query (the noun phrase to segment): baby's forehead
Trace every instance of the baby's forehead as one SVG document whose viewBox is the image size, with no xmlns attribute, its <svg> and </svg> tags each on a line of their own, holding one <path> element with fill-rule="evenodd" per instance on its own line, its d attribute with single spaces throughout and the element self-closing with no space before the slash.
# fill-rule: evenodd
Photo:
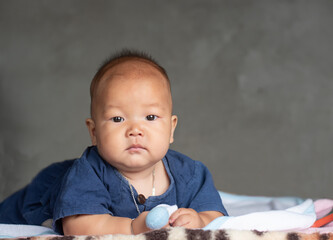
<svg viewBox="0 0 333 240">
<path fill-rule="evenodd" d="M 131 77 L 133 77 L 145 75 L 156 75 L 156 77 L 160 77 L 165 79 L 165 76 L 151 63 L 147 61 L 143 60 L 133 59 L 129 59 L 129 60 L 118 63 L 114 65 L 110 65 L 103 75 L 102 78 L 115 75 L 121 75 Z"/>
<path fill-rule="evenodd" d="M 119 64 L 109 67 L 105 72 L 101 78 L 99 85 L 106 85 L 110 84 L 113 80 L 121 81 L 125 81 L 128 79 L 136 79 L 131 83 L 134 85 L 143 83 L 139 79 L 152 78 L 160 84 L 164 84 L 168 91 L 170 91 L 170 85 L 169 81 L 155 66 L 150 63 L 145 61 L 133 60 L 128 61 L 119 63 Z"/>
</svg>

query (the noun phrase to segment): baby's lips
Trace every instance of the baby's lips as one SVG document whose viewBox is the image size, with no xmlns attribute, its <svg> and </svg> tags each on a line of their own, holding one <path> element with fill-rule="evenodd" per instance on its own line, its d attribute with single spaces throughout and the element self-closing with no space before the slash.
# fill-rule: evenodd
<svg viewBox="0 0 333 240">
<path fill-rule="evenodd" d="M 130 145 L 127 149 L 127 150 L 132 149 L 145 149 L 145 147 L 140 144 L 134 144 Z"/>
</svg>

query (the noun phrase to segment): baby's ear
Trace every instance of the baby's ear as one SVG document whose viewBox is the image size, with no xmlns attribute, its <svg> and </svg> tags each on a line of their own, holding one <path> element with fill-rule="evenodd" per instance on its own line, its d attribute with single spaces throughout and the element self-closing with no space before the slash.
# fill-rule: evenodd
<svg viewBox="0 0 333 240">
<path fill-rule="evenodd" d="M 86 125 L 87 125 L 91 140 L 92 144 L 93 145 L 97 145 L 96 135 L 95 126 L 94 120 L 90 118 L 86 119 Z"/>
<path fill-rule="evenodd" d="M 178 117 L 176 115 L 172 115 L 171 118 L 171 131 L 170 140 L 170 144 L 174 142 L 174 132 L 176 128 L 178 120 Z"/>
</svg>

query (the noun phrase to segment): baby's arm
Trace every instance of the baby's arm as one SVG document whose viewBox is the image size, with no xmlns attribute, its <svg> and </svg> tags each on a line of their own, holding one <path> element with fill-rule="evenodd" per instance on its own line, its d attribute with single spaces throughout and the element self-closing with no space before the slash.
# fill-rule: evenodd
<svg viewBox="0 0 333 240">
<path fill-rule="evenodd" d="M 194 210 L 190 208 L 181 208 L 176 211 L 170 216 L 169 224 L 174 227 L 179 226 L 185 227 L 188 228 L 202 228 L 209 224 L 212 221 L 218 217 L 224 216 L 223 215 L 223 214 L 219 212 L 215 211 L 209 211 L 199 212 L 199 213 Z"/>
<path fill-rule="evenodd" d="M 63 230 L 65 235 L 92 235 L 115 234 L 137 234 L 151 230 L 145 225 L 145 219 L 148 212 L 142 212 L 137 218 L 132 221 L 132 219 L 123 217 L 115 217 L 108 214 L 88 215 L 76 215 L 63 218 L 62 221 Z"/>
</svg>

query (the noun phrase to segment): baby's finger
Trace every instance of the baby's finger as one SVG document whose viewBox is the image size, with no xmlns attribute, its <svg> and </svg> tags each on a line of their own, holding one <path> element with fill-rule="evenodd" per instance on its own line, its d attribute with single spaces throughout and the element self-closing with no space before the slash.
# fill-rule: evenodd
<svg viewBox="0 0 333 240">
<path fill-rule="evenodd" d="M 183 215 L 178 216 L 174 221 L 172 225 L 174 227 L 184 227 L 190 223 L 191 221 L 190 215 L 186 214 L 181 214 Z"/>
<path fill-rule="evenodd" d="M 172 226 L 174 222 L 182 213 L 183 209 L 181 208 L 177 209 L 169 218 L 169 224 Z"/>
</svg>

